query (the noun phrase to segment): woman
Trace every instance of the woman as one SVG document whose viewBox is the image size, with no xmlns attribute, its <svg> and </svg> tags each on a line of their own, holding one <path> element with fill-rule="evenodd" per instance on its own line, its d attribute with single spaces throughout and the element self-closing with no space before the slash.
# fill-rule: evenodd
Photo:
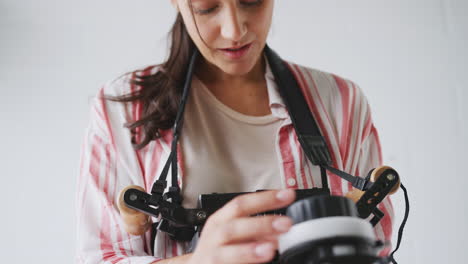
<svg viewBox="0 0 468 264">
<path fill-rule="evenodd" d="M 171 48 L 168 60 L 162 64 L 127 74 L 104 86 L 96 98 L 82 151 L 81 171 L 78 189 L 78 262 L 93 263 L 264 263 L 271 260 L 277 247 L 276 237 L 291 228 L 291 220 L 284 216 L 248 217 L 253 214 L 286 206 L 294 200 L 294 192 L 290 189 L 321 187 L 320 170 L 305 158 L 292 125 L 290 117 L 278 92 L 274 77 L 263 53 L 272 19 L 274 0 L 171 0 L 179 14 L 171 32 Z M 184 117 L 184 126 L 179 145 L 179 183 L 182 187 L 184 208 L 196 207 L 196 197 L 201 193 L 252 191 L 259 189 L 274 189 L 278 190 L 239 196 L 209 218 L 195 250 L 187 254 L 189 244 L 172 241 L 162 232 L 158 232 L 152 249 L 150 231 L 142 236 L 132 236 L 126 232 L 117 205 L 118 193 L 128 185 L 139 185 L 149 191 L 160 173 L 170 151 L 171 130 L 180 101 L 182 84 L 190 55 L 197 48 L 201 55 L 197 62 L 190 95 Z M 364 175 L 371 169 L 381 165 L 381 155 L 378 136 L 371 119 L 369 107 L 360 89 L 353 83 L 335 75 L 288 63 L 299 84 L 330 149 L 334 167 L 356 175 Z M 391 239 L 393 211 L 390 201 L 386 199 L 379 207 L 386 215 L 374 229 L 378 238 L 387 241 Z M 350 184 L 329 173 L 328 180 L 333 195 L 344 195 L 352 189 Z M 381 254 L 386 256 L 391 248 L 387 247 Z"/>
</svg>

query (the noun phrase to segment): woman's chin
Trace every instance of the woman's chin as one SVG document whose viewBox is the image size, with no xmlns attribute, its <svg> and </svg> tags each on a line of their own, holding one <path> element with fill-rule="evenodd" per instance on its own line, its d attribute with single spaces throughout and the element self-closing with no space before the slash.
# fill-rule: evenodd
<svg viewBox="0 0 468 264">
<path fill-rule="evenodd" d="M 251 61 L 246 61 L 248 62 L 237 62 L 223 63 L 218 66 L 224 73 L 234 76 L 240 77 L 249 74 L 253 69 L 255 65 L 255 63 Z"/>
<path fill-rule="evenodd" d="M 231 67 L 227 67 L 224 69 L 222 69 L 226 74 L 237 77 L 241 77 L 247 75 L 251 70 L 244 67 L 245 68 Z"/>
</svg>

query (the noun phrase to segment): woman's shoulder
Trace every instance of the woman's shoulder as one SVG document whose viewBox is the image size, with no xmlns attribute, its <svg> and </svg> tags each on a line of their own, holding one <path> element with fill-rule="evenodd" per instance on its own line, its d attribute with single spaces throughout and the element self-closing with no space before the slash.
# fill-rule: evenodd
<svg viewBox="0 0 468 264">
<path fill-rule="evenodd" d="M 360 96 L 364 96 L 359 86 L 353 81 L 347 78 L 337 74 L 314 68 L 287 61 L 288 64 L 300 85 L 305 88 L 306 91 L 312 93 L 318 93 L 318 95 L 328 97 L 332 96 L 337 96 L 343 93 L 356 93 Z"/>
<path fill-rule="evenodd" d="M 137 81 L 143 78 L 147 78 L 151 76 L 156 74 L 160 69 L 160 65 L 149 65 L 149 66 L 138 68 L 132 71 L 127 72 L 105 82 L 105 84 L 101 88 L 99 92 L 108 96 L 120 96 L 135 92 L 142 87 L 138 85 Z"/>
<path fill-rule="evenodd" d="M 110 115 L 119 116 L 122 122 L 132 122 L 140 118 L 142 107 L 140 100 L 133 99 L 129 100 L 124 100 L 127 98 L 138 94 L 138 93 L 142 88 L 141 81 L 150 78 L 160 71 L 160 65 L 151 65 L 145 67 L 139 68 L 129 72 L 124 73 L 117 77 L 108 81 L 102 86 L 97 95 L 96 98 L 102 106 L 108 108 L 107 114 Z"/>
<path fill-rule="evenodd" d="M 127 133 L 127 129 L 122 129 L 125 124 L 133 122 L 140 118 L 142 110 L 142 104 L 135 100 L 126 103 L 115 101 L 114 99 L 122 98 L 122 96 L 128 96 L 142 88 L 134 81 L 156 74 L 159 70 L 159 65 L 152 65 L 146 67 L 137 69 L 133 71 L 124 73 L 117 77 L 109 80 L 102 85 L 98 90 L 96 94 L 93 98 L 90 107 L 90 128 L 100 135 L 104 138 L 111 138 L 115 137 L 117 133 Z"/>
<path fill-rule="evenodd" d="M 343 120 L 352 120 L 359 123 L 366 122 L 370 117 L 370 111 L 368 101 L 361 88 L 354 82 L 349 79 L 336 74 L 297 64 L 288 62 L 289 66 L 298 82 L 309 104 L 316 113 L 320 115 L 323 120 L 328 120 L 331 126 L 335 127 L 338 132 L 341 128 Z"/>
</svg>

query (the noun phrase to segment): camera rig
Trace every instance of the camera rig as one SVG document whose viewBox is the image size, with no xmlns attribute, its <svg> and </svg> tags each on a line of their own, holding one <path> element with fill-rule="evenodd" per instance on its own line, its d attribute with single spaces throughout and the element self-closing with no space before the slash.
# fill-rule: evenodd
<svg viewBox="0 0 468 264">
<path fill-rule="evenodd" d="M 191 241 L 194 235 L 203 225 L 208 217 L 232 199 L 239 195 L 245 194 L 248 192 L 234 193 L 222 193 L 204 194 L 200 195 L 198 202 L 199 208 L 187 209 L 181 206 L 181 201 L 180 190 L 173 187 L 169 187 L 169 192 L 162 194 L 166 188 L 166 182 L 158 180 L 155 184 L 151 194 L 145 192 L 137 189 L 130 188 L 124 194 L 123 198 L 126 205 L 131 208 L 160 219 L 157 229 L 166 233 L 172 238 L 179 241 Z M 373 170 L 369 172 L 368 176 L 364 179 L 347 174 L 345 179 L 351 182 L 354 187 L 365 192 L 356 203 L 359 217 L 364 219 L 368 217 L 372 214 L 371 224 L 375 226 L 385 214 L 376 207 L 384 198 L 398 187 L 399 179 L 398 173 L 393 168 L 386 168 L 377 176 L 375 182 L 371 182 L 371 178 Z M 319 195 L 330 195 L 329 189 L 321 188 L 296 190 L 296 201 Z M 263 214 L 285 214 L 286 207 L 278 210 L 265 212 Z"/>
</svg>

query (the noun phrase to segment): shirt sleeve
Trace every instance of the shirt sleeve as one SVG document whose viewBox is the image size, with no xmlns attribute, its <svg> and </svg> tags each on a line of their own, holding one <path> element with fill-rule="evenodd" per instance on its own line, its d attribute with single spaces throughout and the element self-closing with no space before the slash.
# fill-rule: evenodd
<svg viewBox="0 0 468 264">
<path fill-rule="evenodd" d="M 124 229 L 122 221 L 116 203 L 118 192 L 123 184 L 129 184 L 132 179 L 119 180 L 119 172 L 121 177 L 126 176 L 119 171 L 117 152 L 112 139 L 106 107 L 104 99 L 95 98 L 91 108 L 90 121 L 81 147 L 80 168 L 77 184 L 76 200 L 77 232 L 76 263 L 121 263 L 144 264 L 153 263 L 160 260 L 150 255 L 149 239 L 150 233 L 140 236 L 129 235 Z"/>
<path fill-rule="evenodd" d="M 367 175 L 369 171 L 382 165 L 382 153 L 378 133 L 369 115 L 369 119 L 363 133 L 363 140 L 360 151 L 358 165 L 359 175 Z M 391 243 L 393 223 L 394 216 L 393 207 L 389 196 L 388 196 L 377 206 L 385 215 L 374 228 L 375 233 L 378 239 L 386 243 L 387 246 L 380 251 L 380 256 L 388 256 L 391 249 Z"/>
</svg>

